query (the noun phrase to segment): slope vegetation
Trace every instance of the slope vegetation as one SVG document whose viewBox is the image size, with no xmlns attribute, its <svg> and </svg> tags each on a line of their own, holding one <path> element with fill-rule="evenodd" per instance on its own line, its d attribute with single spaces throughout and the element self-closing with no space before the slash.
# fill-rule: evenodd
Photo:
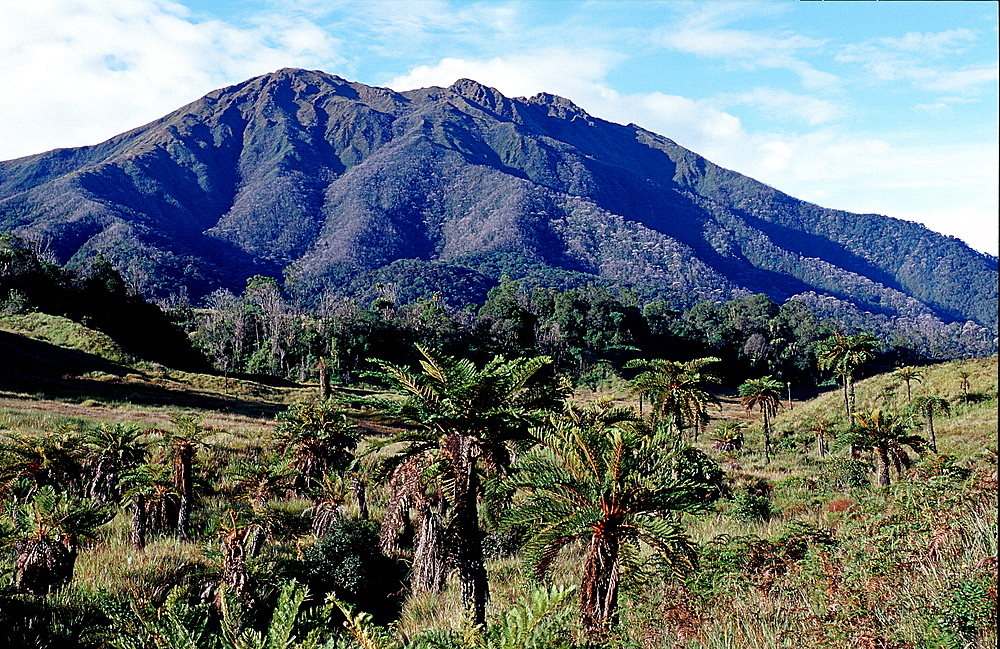
<svg viewBox="0 0 1000 649">
<path fill-rule="evenodd" d="M 997 260 L 911 222 L 824 209 L 717 166 L 661 135 L 596 119 L 568 101 L 548 94 L 512 99 L 473 81 L 400 93 L 352 82 L 320 72 L 285 69 L 216 91 L 152 123 L 92 147 L 59 150 L 0 163 L 0 227 L 48 243 L 59 262 L 81 263 L 98 252 L 110 260 L 129 282 L 149 295 L 166 296 L 184 289 L 195 298 L 223 285 L 238 292 L 252 274 L 287 275 L 302 296 L 341 291 L 349 281 L 384 281 L 383 269 L 401 260 L 417 260 L 403 280 L 426 271 L 440 287 L 467 281 L 477 293 L 504 274 L 553 282 L 607 281 L 678 301 L 719 300 L 749 292 L 900 319 L 912 328 L 966 319 L 996 329 Z"/>
</svg>

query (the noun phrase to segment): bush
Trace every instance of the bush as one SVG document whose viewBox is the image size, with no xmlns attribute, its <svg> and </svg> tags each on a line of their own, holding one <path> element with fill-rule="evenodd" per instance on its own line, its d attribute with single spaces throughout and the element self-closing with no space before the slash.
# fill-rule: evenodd
<svg viewBox="0 0 1000 649">
<path fill-rule="evenodd" d="M 401 594 L 404 588 L 405 569 L 400 563 L 387 557 L 379 549 L 379 526 L 371 521 L 344 518 L 334 523 L 328 532 L 314 544 L 304 549 L 300 560 L 286 562 L 277 569 L 282 577 L 295 579 L 309 587 L 311 599 L 321 599 L 328 593 L 356 608 L 372 614 L 377 623 L 382 624 L 392 621 L 397 617 L 401 604 Z"/>
<path fill-rule="evenodd" d="M 944 637 L 943 646 L 948 647 L 962 648 L 970 646 L 978 646 L 977 641 L 987 628 L 995 627 L 997 609 L 995 571 L 992 579 L 987 575 L 973 575 L 962 580 L 952 588 L 937 620 L 937 626 Z"/>
<path fill-rule="evenodd" d="M 827 465 L 827 476 L 834 482 L 836 487 L 840 489 L 865 488 L 870 486 L 870 477 L 871 465 L 861 460 L 850 458 L 833 458 Z"/>
<path fill-rule="evenodd" d="M 759 493 L 752 493 L 748 491 L 740 491 L 735 494 L 732 500 L 732 506 L 727 510 L 727 514 L 732 517 L 740 520 L 759 521 L 768 520 L 772 514 L 770 498 L 768 495 Z"/>
<path fill-rule="evenodd" d="M 695 483 L 700 496 L 708 502 L 714 502 L 726 493 L 725 472 L 718 463 L 705 453 L 693 447 L 686 447 L 678 453 L 672 468 L 677 478 L 681 480 L 688 480 Z"/>
</svg>

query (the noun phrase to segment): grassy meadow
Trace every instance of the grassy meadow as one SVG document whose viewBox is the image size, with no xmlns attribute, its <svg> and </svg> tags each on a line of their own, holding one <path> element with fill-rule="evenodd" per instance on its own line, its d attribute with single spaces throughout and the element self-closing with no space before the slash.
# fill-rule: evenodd
<svg viewBox="0 0 1000 649">
<path fill-rule="evenodd" d="M 127 358 L 109 342 L 61 322 L 6 318 L 2 327 L 103 358 L 126 370 L 77 376 L 71 390 L 0 392 L 3 502 L 0 555 L 0 637 L 11 647 L 530 647 L 583 647 L 717 649 L 855 647 L 862 649 L 984 648 L 997 646 L 997 356 L 922 367 L 909 387 L 892 373 L 867 378 L 855 384 L 855 409 L 903 413 L 912 434 L 924 435 L 924 417 L 911 408 L 920 395 L 941 397 L 948 408 L 934 415 L 938 452 L 915 453 L 887 488 L 874 486 L 872 458 L 850 453 L 842 392 L 835 389 L 806 401 L 783 402 L 772 424 L 773 457 L 765 457 L 759 416 L 726 394 L 697 440 L 686 430 L 681 438 L 723 469 L 721 495 L 700 513 L 667 513 L 692 541 L 698 560 L 686 569 L 665 568 L 643 545 L 643 555 L 620 570 L 618 623 L 598 640 L 583 631 L 579 601 L 586 540 L 569 541 L 555 557 L 544 579 L 533 573 L 522 551 L 531 528 L 500 528 L 484 517 L 486 565 L 490 594 L 485 626 L 473 629 L 465 612 L 457 570 L 450 568 L 441 591 L 419 592 L 407 588 L 411 546 L 398 558 L 385 558 L 378 548 L 379 523 L 393 503 L 386 473 L 378 464 L 393 448 L 364 453 L 374 442 L 405 429 L 376 409 L 362 407 L 367 389 L 334 393 L 351 422 L 360 424 L 359 463 L 328 477 L 322 492 L 292 493 L 276 417 L 295 403 L 317 398 L 317 386 L 262 384 L 251 379 L 184 373 Z M 10 450 L 21 440 L 36 440 L 37 467 L 67 471 L 79 437 L 102 426 L 129 428 L 144 445 L 148 465 L 169 474 L 182 427 L 192 441 L 193 503 L 186 535 L 151 530 L 142 550 L 129 540 L 134 523 L 130 501 L 141 487 L 127 485 L 103 506 L 104 518 L 81 538 L 70 583 L 41 597 L 18 589 L 18 543 L 61 505 L 38 506 L 21 451 Z M 246 532 L 241 584 L 254 594 L 243 602 L 217 585 L 233 580 L 232 537 Z M 573 394 L 580 405 L 601 397 L 631 407 L 620 386 Z M 722 445 L 717 429 L 727 421 L 743 424 L 742 445 Z M 321 504 L 334 514 L 318 535 Z M 352 479 L 366 486 L 363 506 Z"/>
</svg>

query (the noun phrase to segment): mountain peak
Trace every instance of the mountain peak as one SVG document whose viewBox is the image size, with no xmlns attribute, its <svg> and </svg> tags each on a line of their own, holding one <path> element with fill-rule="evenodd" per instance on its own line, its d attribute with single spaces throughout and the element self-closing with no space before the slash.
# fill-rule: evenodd
<svg viewBox="0 0 1000 649">
<path fill-rule="evenodd" d="M 454 82 L 448 89 L 449 90 L 498 114 L 509 114 L 511 109 L 511 101 L 498 90 L 471 79 L 463 78 Z"/>
<path fill-rule="evenodd" d="M 331 292 L 402 260 L 459 266 L 496 277 L 540 266 L 564 277 L 626 283 L 652 294 L 718 300 L 748 292 L 766 293 L 777 301 L 811 292 L 846 299 L 875 314 L 913 318 L 933 312 L 938 317 L 996 326 L 996 262 L 916 225 L 870 215 L 857 215 L 806 204 L 747 177 L 720 168 L 662 136 L 596 119 L 567 98 L 547 93 L 516 99 L 469 78 L 450 85 L 400 92 L 349 81 L 320 71 L 284 68 L 214 92 L 154 122 L 97 145 L 0 163 L 0 230 L 50 242 L 59 260 L 76 260 L 100 253 L 148 295 L 164 296 L 183 287 L 197 297 L 223 286 L 242 291 L 246 278 L 261 273 L 277 276 L 294 264 L 302 284 Z"/>
<path fill-rule="evenodd" d="M 577 117 L 592 121 L 593 117 L 583 109 L 567 98 L 552 94 L 543 92 L 535 95 L 527 99 L 527 103 L 546 107 L 550 116 L 566 119 L 571 119 Z"/>
</svg>

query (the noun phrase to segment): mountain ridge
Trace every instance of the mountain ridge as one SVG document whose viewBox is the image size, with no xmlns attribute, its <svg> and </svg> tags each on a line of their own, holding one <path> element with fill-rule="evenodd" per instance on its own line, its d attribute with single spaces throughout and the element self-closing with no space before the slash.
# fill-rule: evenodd
<svg viewBox="0 0 1000 649">
<path fill-rule="evenodd" d="M 592 117 L 569 100 L 545 93 L 514 99 L 475 81 L 401 92 L 372 87 L 320 72 L 287 68 L 214 91 L 161 118 L 93 146 L 51 151 L 0 163 L 0 228 L 47 242 L 58 262 L 75 264 L 99 252 L 147 295 L 162 296 L 184 289 L 196 298 L 222 286 L 238 290 L 251 275 L 294 276 L 302 292 L 328 292 L 404 259 L 471 270 L 492 278 L 534 267 L 635 286 L 651 293 L 716 300 L 757 291 L 782 301 L 815 292 L 890 317 L 973 321 L 995 330 L 997 260 L 921 225 L 888 217 L 826 209 L 719 166 L 657 133 Z"/>
</svg>

